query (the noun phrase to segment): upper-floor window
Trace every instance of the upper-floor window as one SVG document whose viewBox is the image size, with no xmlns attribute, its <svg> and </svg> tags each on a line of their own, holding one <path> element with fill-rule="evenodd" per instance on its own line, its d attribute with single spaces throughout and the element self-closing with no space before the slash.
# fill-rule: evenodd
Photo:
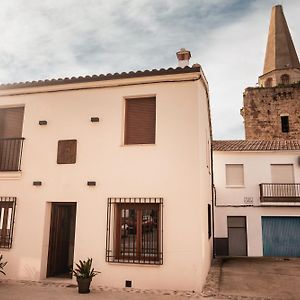
<svg viewBox="0 0 300 300">
<path fill-rule="evenodd" d="M 14 218 L 15 212 L 16 198 L 14 197 L 0 197 L 0 248 L 11 248 L 12 244 L 13 232 Z"/>
<path fill-rule="evenodd" d="M 272 164 L 271 167 L 271 171 L 272 183 L 294 183 L 294 169 L 293 164 Z"/>
<path fill-rule="evenodd" d="M 290 78 L 288 74 L 284 74 L 280 77 L 281 79 L 281 83 L 285 85 L 289 84 L 290 82 Z"/>
<path fill-rule="evenodd" d="M 125 145 L 136 144 L 155 144 L 156 118 L 156 97 L 146 97 L 144 98 L 131 98 L 125 100 L 125 122 L 124 143 Z"/>
<path fill-rule="evenodd" d="M 267 78 L 265 82 L 265 87 L 272 87 L 272 84 L 273 80 L 270 76 L 270 78 Z"/>
<path fill-rule="evenodd" d="M 289 116 L 281 116 L 281 129 L 283 133 L 288 133 L 289 131 Z"/>
<path fill-rule="evenodd" d="M 24 112 L 24 107 L 14 107 L 10 108 L 0 108 L 0 138 L 18 138 L 22 137 L 23 118 Z"/>
<path fill-rule="evenodd" d="M 14 107 L 10 108 L 0 108 L 0 171 L 16 171 L 20 170 L 21 156 L 23 143 L 22 132 L 23 123 L 24 107 Z"/>
<path fill-rule="evenodd" d="M 226 164 L 226 185 L 229 186 L 240 186 L 244 185 L 244 168 L 243 164 Z"/>
</svg>

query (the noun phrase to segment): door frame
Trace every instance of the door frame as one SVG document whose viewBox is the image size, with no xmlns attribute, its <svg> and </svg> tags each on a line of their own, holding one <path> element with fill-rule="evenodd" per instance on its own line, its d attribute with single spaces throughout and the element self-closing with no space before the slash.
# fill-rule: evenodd
<svg viewBox="0 0 300 300">
<path fill-rule="evenodd" d="M 247 232 L 248 234 L 247 225 L 247 216 L 243 215 L 245 216 L 240 215 L 228 216 L 227 214 L 227 228 L 228 244 L 228 256 L 232 256 L 230 254 L 229 244 L 230 246 L 229 239 L 229 228 L 244 228 L 245 230 L 245 246 L 246 252 L 245 256 L 248 256 L 248 237 Z M 244 218 L 245 220 L 245 227 L 232 227 L 228 226 L 228 218 L 233 218 L 231 217 Z"/>
<path fill-rule="evenodd" d="M 70 244 L 71 240 L 74 245 L 75 243 L 76 224 L 77 206 L 77 202 L 51 202 L 50 211 L 49 233 L 48 242 L 48 247 L 46 271 L 46 278 L 53 277 L 60 277 L 59 274 L 55 275 L 56 274 L 52 274 L 52 268 L 49 263 L 53 263 L 52 258 L 53 253 L 54 249 L 51 247 L 52 241 L 57 236 L 53 236 L 54 224 L 53 225 L 54 219 L 53 220 L 54 215 L 54 212 L 55 206 L 57 207 L 61 206 L 70 207 L 70 210 L 74 209 L 74 219 L 70 218 L 69 221 L 71 225 L 73 221 L 74 223 L 74 230 L 73 235 L 71 231 L 69 234 L 71 234 L 69 244 Z M 70 271 L 70 276 L 65 276 L 65 278 L 72 278 L 72 274 Z M 74 259 L 74 248 L 73 250 L 73 261 Z"/>
</svg>

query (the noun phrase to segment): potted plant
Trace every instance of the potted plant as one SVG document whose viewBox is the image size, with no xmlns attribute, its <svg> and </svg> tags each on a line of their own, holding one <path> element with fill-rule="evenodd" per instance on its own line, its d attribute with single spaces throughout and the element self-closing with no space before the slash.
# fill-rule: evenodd
<svg viewBox="0 0 300 300">
<path fill-rule="evenodd" d="M 101 272 L 95 271 L 92 267 L 92 258 L 89 258 L 85 261 L 79 260 L 79 263 L 76 263 L 76 268 L 72 270 L 72 272 L 76 277 L 78 285 L 78 292 L 81 293 L 89 293 L 90 291 L 90 284 L 92 280 L 93 277 L 100 273 Z"/>
<path fill-rule="evenodd" d="M 2 259 L 3 259 L 3 255 L 1 253 L 0 258 L 0 273 L 3 273 L 1 274 L 6 275 L 4 271 L 3 270 L 7 263 L 8 262 L 3 262 Z"/>
</svg>

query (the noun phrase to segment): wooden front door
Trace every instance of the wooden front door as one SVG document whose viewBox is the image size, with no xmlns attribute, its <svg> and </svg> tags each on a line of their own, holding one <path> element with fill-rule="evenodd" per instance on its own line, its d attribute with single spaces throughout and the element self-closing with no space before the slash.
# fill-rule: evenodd
<svg viewBox="0 0 300 300">
<path fill-rule="evenodd" d="M 71 269 L 73 264 L 74 248 L 75 225 L 76 213 L 76 203 L 52 203 L 50 230 L 47 271 L 47 277 L 71 277 L 70 269 Z"/>
</svg>

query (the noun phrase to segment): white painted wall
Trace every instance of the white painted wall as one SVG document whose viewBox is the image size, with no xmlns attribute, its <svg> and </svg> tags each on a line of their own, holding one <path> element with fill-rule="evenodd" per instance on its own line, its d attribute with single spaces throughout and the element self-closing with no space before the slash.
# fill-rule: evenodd
<svg viewBox="0 0 300 300">
<path fill-rule="evenodd" d="M 272 151 L 246 152 L 214 151 L 213 155 L 214 165 L 214 182 L 216 189 L 215 226 L 215 238 L 228 237 L 227 226 L 227 216 L 246 216 L 247 222 L 248 252 L 249 256 L 263 256 L 261 216 L 300 216 L 300 208 L 299 203 L 278 203 L 276 207 L 266 206 L 261 206 L 260 202 L 259 183 L 272 183 L 271 172 L 271 164 L 294 164 L 294 173 L 295 183 L 300 183 L 300 167 L 298 164 L 298 158 L 300 155 L 300 151 Z M 244 164 L 244 186 L 234 187 L 226 186 L 225 167 L 226 164 Z"/>
<path fill-rule="evenodd" d="M 8 180 L 8 175 L 0 174 L 0 186 L 1 196 L 17 196 L 17 205 L 12 249 L 0 249 L 8 262 L 6 270 L 7 278 L 37 280 L 44 279 L 46 275 L 51 202 L 77 202 L 77 212 L 75 242 L 75 260 L 93 257 L 95 268 L 102 273 L 94 279 L 92 283 L 105 286 L 124 287 L 125 280 L 132 280 L 133 288 L 177 289 L 201 290 L 209 268 L 211 257 L 211 242 L 208 238 L 207 230 L 207 205 L 211 200 L 211 177 L 207 163 L 206 143 L 209 138 L 209 124 L 206 92 L 202 80 L 180 82 L 200 74 L 183 74 L 165 77 L 179 82 L 153 83 L 134 85 L 142 82 L 141 78 L 127 80 L 128 86 L 124 86 L 106 87 L 96 88 L 97 83 L 86 84 L 87 89 L 54 91 L 71 87 L 63 86 L 46 88 L 31 88 L 23 90 L 32 94 L 10 95 L 15 91 L 4 91 L 0 98 L 2 107 L 13 105 L 25 105 L 23 136 L 25 137 L 21 176 Z M 107 197 L 163 197 L 164 263 L 160 266 L 134 265 L 110 263 L 105 262 L 106 217 Z M 124 117 L 124 97 L 156 95 L 157 124 L 155 145 L 123 145 Z M 59 139 L 77 139 L 77 161 L 75 165 L 56 165 L 57 143 Z M 86 185 L 88 179 L 98 182 L 94 188 Z M 100 123 L 90 123 L 90 117 L 100 117 Z M 38 120 L 48 120 L 48 125 L 39 127 Z M 31 184 L 37 180 L 42 182 L 42 186 L 38 187 Z M 83 88 L 84 84 L 74 84 L 74 88 Z M 150 79 L 159 81 L 158 77 Z"/>
</svg>

